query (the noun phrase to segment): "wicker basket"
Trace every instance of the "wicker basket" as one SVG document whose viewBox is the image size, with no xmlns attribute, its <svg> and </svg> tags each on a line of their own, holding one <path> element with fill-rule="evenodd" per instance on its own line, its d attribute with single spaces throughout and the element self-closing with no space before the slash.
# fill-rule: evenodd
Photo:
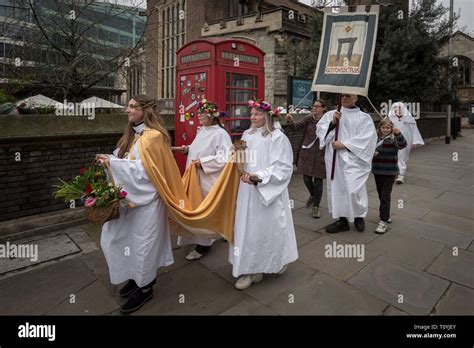
<svg viewBox="0 0 474 348">
<path fill-rule="evenodd" d="M 104 207 L 99 207 L 95 206 L 91 207 L 85 207 L 85 217 L 95 224 L 102 224 L 106 222 L 111 220 L 118 219 L 120 216 L 119 207 L 120 209 L 120 202 L 118 199 L 111 202 L 111 204 Z M 105 168 L 114 186 L 115 186 L 115 182 L 109 165 L 106 165 Z"/>
<path fill-rule="evenodd" d="M 95 224 L 102 224 L 106 222 L 111 220 L 118 219 L 120 216 L 119 207 L 120 209 L 120 203 L 118 200 L 111 202 L 111 204 L 105 207 L 85 207 L 85 217 Z"/>
</svg>

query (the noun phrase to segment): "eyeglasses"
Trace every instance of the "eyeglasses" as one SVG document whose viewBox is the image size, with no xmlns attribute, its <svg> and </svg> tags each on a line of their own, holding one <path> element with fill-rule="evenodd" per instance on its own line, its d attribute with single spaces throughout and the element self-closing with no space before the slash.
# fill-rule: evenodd
<svg viewBox="0 0 474 348">
<path fill-rule="evenodd" d="M 353 96 L 349 94 L 342 94 L 341 97 L 344 98 L 350 98 Z"/>
</svg>

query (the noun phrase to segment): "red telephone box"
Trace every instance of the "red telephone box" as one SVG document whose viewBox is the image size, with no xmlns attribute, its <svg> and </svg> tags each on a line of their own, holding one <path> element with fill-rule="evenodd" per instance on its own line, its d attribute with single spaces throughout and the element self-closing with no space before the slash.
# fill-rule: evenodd
<svg viewBox="0 0 474 348">
<path fill-rule="evenodd" d="M 243 40 L 231 39 L 212 38 L 210 39 L 199 39 L 188 43 L 177 51 L 175 114 L 175 146 L 188 145 L 194 140 L 199 122 L 197 115 L 198 103 L 203 98 L 217 104 L 220 111 L 225 111 L 224 124 L 231 136 L 232 140 L 238 139 L 241 135 L 250 125 L 250 114 L 246 101 L 255 98 L 264 99 L 264 52 L 255 46 Z M 176 152 L 175 157 L 182 173 L 185 168 L 186 158 L 183 154 Z"/>
</svg>

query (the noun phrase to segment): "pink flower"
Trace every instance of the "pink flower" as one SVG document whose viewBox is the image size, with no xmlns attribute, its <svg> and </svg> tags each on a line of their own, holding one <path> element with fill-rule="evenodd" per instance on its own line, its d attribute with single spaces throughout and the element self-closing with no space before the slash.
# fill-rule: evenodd
<svg viewBox="0 0 474 348">
<path fill-rule="evenodd" d="M 125 198 L 128 194 L 127 192 L 122 190 L 121 192 L 120 190 L 119 197 L 121 198 Z"/>
<path fill-rule="evenodd" d="M 92 207 L 94 206 L 96 202 L 96 198 L 88 198 L 84 201 L 84 205 L 87 207 Z"/>
</svg>

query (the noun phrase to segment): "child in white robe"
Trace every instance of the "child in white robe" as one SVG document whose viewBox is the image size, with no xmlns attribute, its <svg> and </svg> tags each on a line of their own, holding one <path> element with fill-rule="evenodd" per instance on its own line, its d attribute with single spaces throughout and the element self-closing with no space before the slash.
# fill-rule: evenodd
<svg viewBox="0 0 474 348">
<path fill-rule="evenodd" d="M 395 182 L 398 184 L 402 184 L 404 182 L 407 164 L 411 150 L 419 146 L 424 145 L 424 142 L 418 129 L 416 123 L 416 121 L 403 102 L 395 102 L 392 106 L 389 112 L 389 117 L 395 128 L 398 128 L 404 136 L 407 142 L 407 146 L 398 152 L 398 164 L 400 172 Z"/>
<path fill-rule="evenodd" d="M 248 101 L 251 108 L 251 128 L 243 133 L 242 139 L 247 143 L 245 170 L 246 174 L 242 175 L 238 193 L 234 229 L 234 245 L 229 245 L 229 261 L 233 266 L 233 277 L 240 277 L 235 284 L 236 288 L 242 290 L 263 279 L 263 273 L 276 273 L 281 274 L 286 270 L 286 265 L 296 260 L 298 257 L 294 226 L 287 187 L 291 179 L 293 168 L 293 154 L 291 145 L 288 139 L 281 130 L 274 128 L 269 103 Z M 255 185 L 255 179 L 262 181 Z"/>
<path fill-rule="evenodd" d="M 129 101 L 127 109 L 129 124 L 113 155 L 96 155 L 96 161 L 104 165 L 109 165 L 116 184 L 123 185 L 124 190 L 128 193 L 127 200 L 133 204 L 134 208 L 120 208 L 120 218 L 108 222 L 103 225 L 101 237 L 101 246 L 108 265 L 112 284 L 118 284 L 127 281 L 126 285 L 119 292 L 120 296 L 125 298 L 129 297 L 126 303 L 120 309 L 122 313 L 127 314 L 137 310 L 153 297 L 153 288 L 158 268 L 170 265 L 174 262 L 171 245 L 167 212 L 166 207 L 149 178 L 142 164 L 138 149 L 141 134 L 148 129 L 152 128 L 156 129 L 169 139 L 169 137 L 160 117 L 155 109 L 155 101 L 148 96 L 138 95 Z"/>
<path fill-rule="evenodd" d="M 182 151 L 188 155 L 187 158 L 186 169 L 194 162 L 198 165 L 202 196 L 205 198 L 211 189 L 226 164 L 232 143 L 230 136 L 220 123 L 219 118 L 222 115 L 215 104 L 203 99 L 199 104 L 199 121 L 201 126 L 198 130 L 196 137 L 190 145 L 182 147 Z M 196 244 L 196 248 L 186 256 L 186 260 L 197 260 L 207 254 L 215 240 L 196 236 L 191 238 L 183 237 L 178 237 L 178 245 L 183 245 Z"/>
</svg>

